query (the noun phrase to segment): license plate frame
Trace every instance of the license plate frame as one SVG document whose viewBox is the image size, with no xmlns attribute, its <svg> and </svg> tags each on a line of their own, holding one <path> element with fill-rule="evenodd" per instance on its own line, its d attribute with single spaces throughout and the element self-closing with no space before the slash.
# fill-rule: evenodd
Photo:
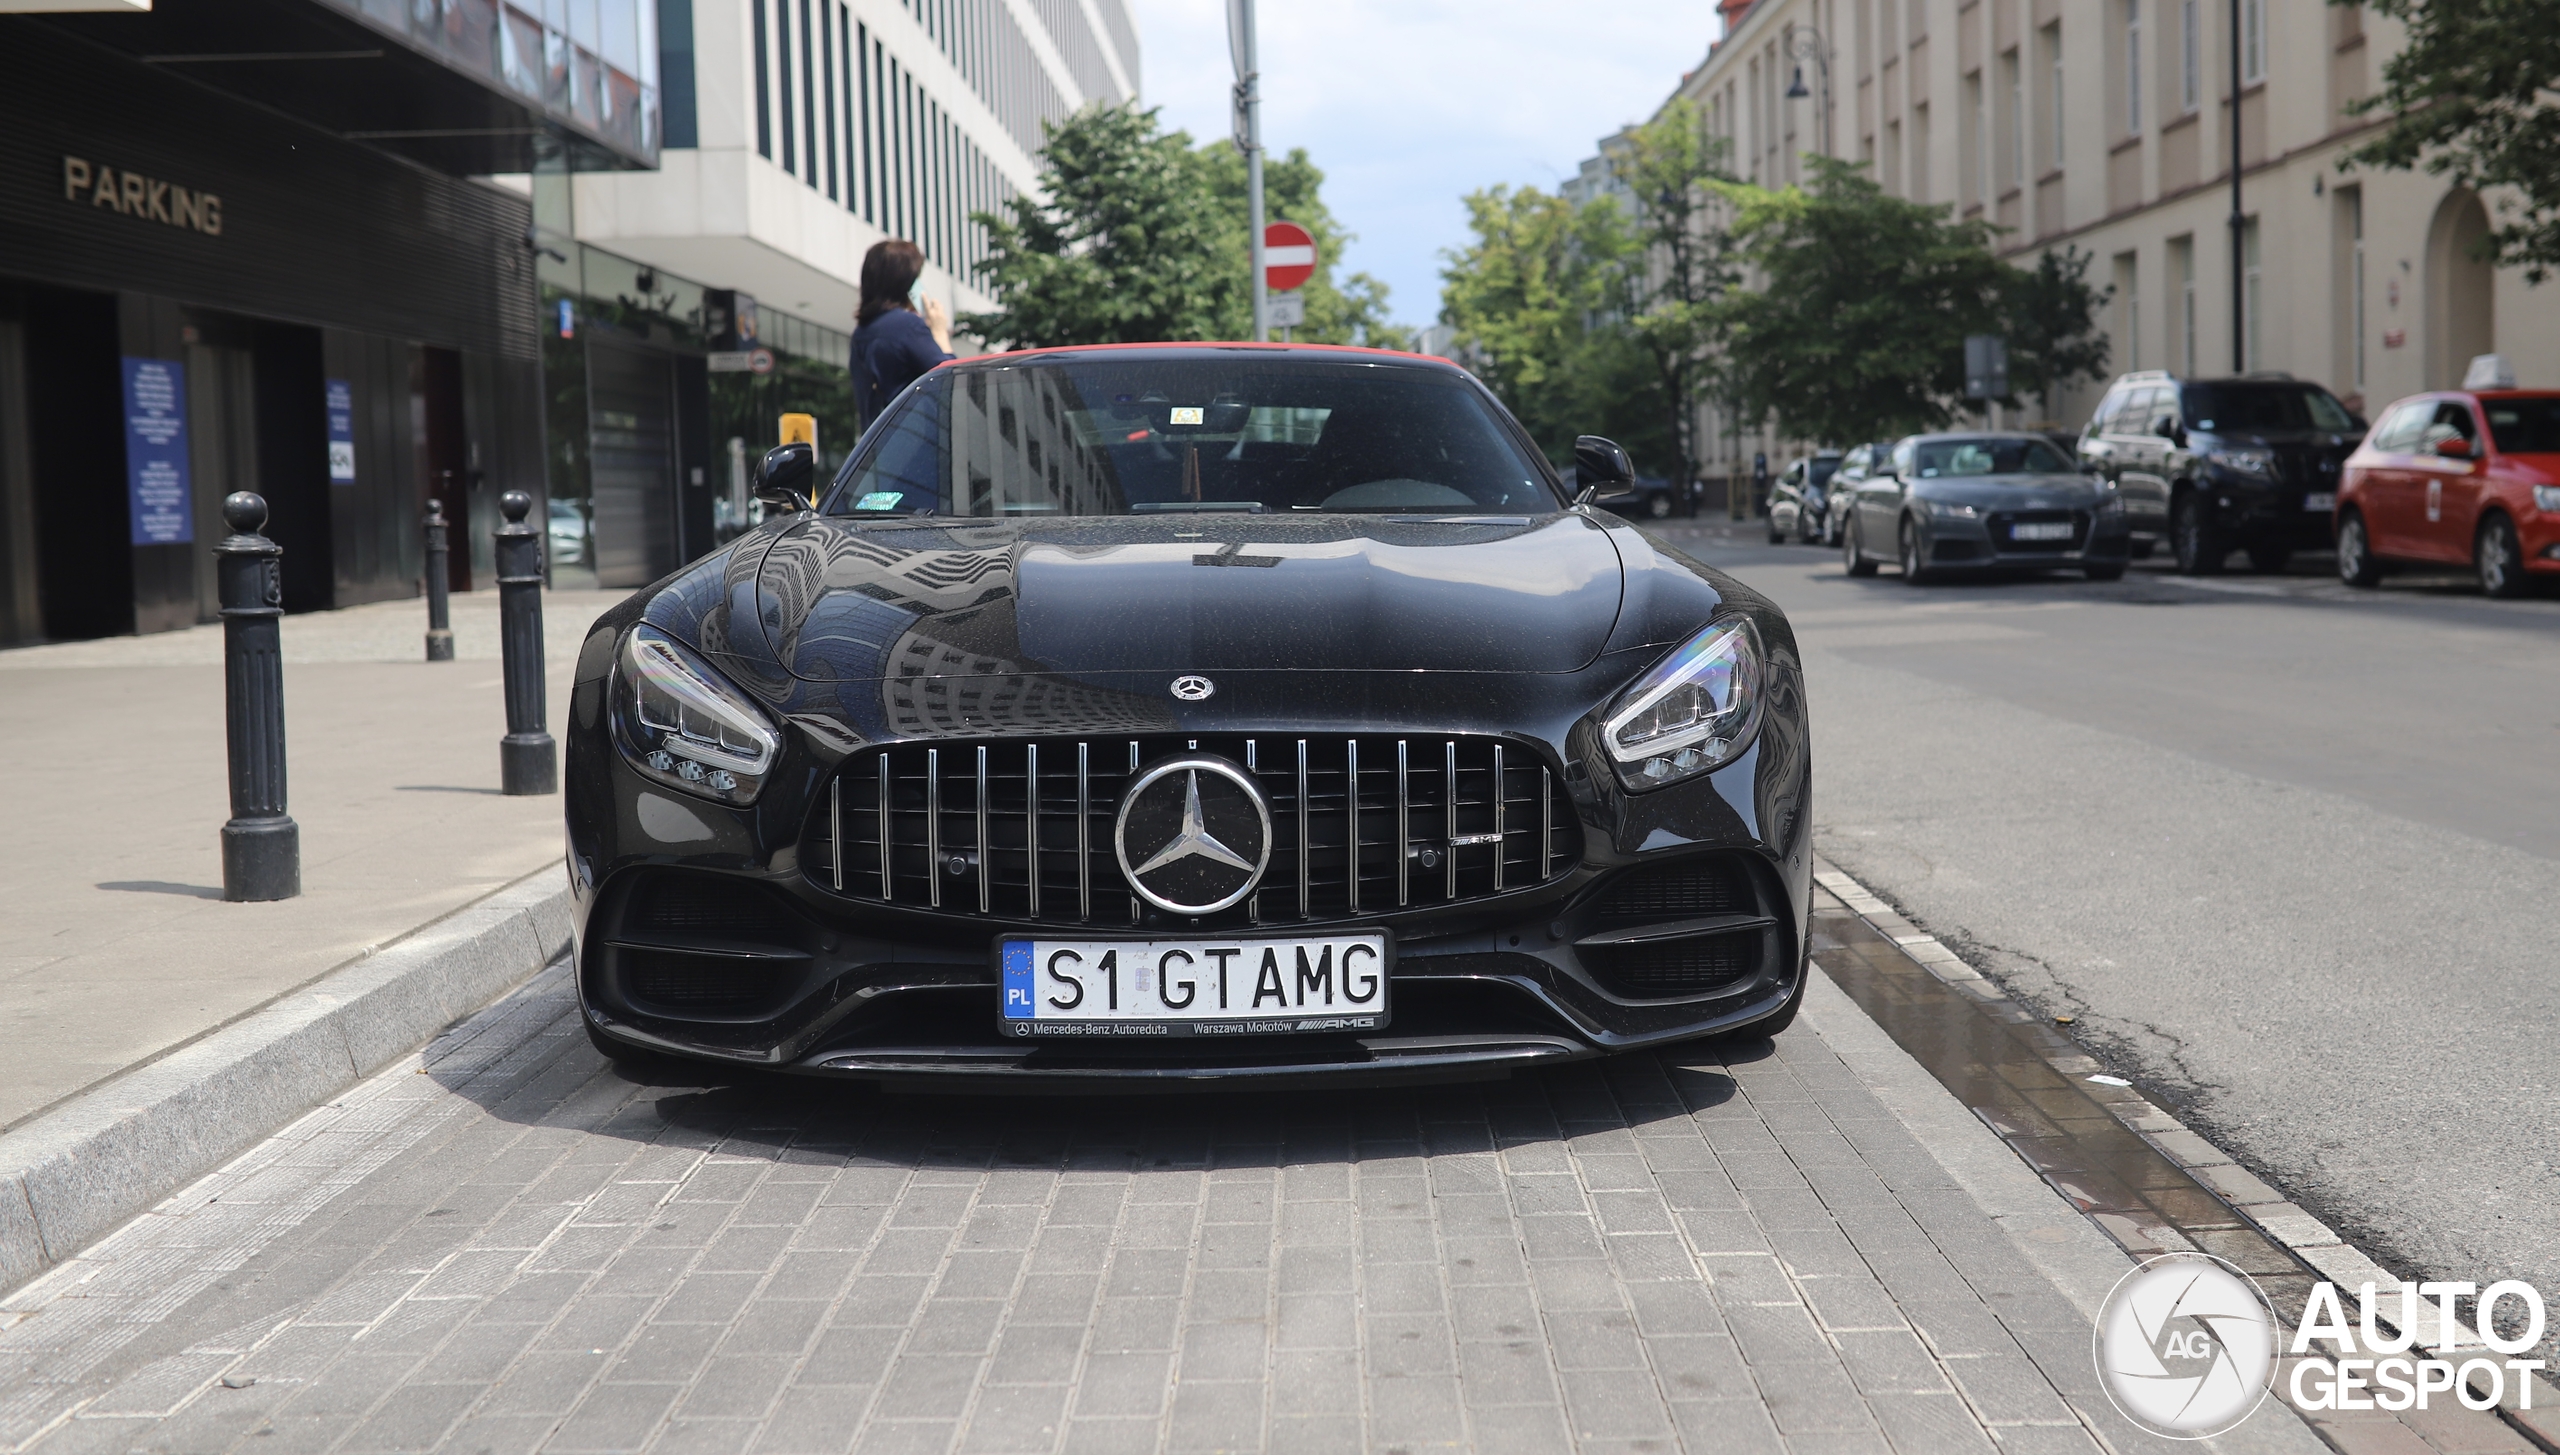
<svg viewBox="0 0 2560 1455">
<path fill-rule="evenodd" d="M 2336 502 L 2335 492 L 2312 492 L 2305 495 L 2302 508 L 2307 512 L 2329 512 L 2334 510 Z"/>
<path fill-rule="evenodd" d="M 2069 542 L 2074 527 L 2068 522 L 2015 522 L 2009 528 L 2009 537 L 2014 542 Z"/>
<path fill-rule="evenodd" d="M 999 990 L 999 1034 L 1008 1040 L 1369 1033 L 1391 1024 L 1395 937 L 1383 928 L 1344 933 L 1208 935 L 1153 934 L 999 935 L 990 950 Z M 1352 1000 L 1354 952 L 1374 956 L 1374 1004 Z M 1165 998 L 1167 952 L 1189 954 L 1191 962 L 1175 971 L 1190 983 L 1187 1000 L 1177 1006 Z M 1279 1006 L 1269 1007 L 1262 994 L 1267 971 L 1280 985 Z M 1076 987 L 1076 998 L 1062 1008 L 1054 1003 L 1068 985 Z M 1324 1002 L 1310 1006 L 1307 997 L 1320 983 Z M 1081 958 L 1063 962 L 1054 958 L 1062 950 Z M 1061 978 L 1045 973 L 1053 964 L 1068 973 Z M 1356 973 L 1368 979 L 1373 966 L 1363 963 Z M 1152 997 L 1152 1013 L 1137 1008 Z"/>
</svg>

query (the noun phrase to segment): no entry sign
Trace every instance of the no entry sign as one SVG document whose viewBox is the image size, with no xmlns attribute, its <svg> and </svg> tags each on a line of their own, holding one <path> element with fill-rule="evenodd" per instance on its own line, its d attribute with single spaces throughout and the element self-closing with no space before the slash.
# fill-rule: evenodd
<svg viewBox="0 0 2560 1455">
<path fill-rule="evenodd" d="M 1265 229 L 1265 273 L 1268 288 L 1274 291 L 1286 291 L 1298 289 L 1312 277 L 1316 263 L 1315 241 L 1306 230 L 1297 224 L 1283 221 L 1268 224 Z"/>
</svg>

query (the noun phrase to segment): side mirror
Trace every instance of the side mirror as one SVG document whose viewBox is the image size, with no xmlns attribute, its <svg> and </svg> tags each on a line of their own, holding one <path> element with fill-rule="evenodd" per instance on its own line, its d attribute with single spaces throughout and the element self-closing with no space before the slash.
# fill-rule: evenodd
<svg viewBox="0 0 2560 1455">
<path fill-rule="evenodd" d="M 780 445 L 768 451 L 756 467 L 755 497 L 765 504 L 795 511 L 811 508 L 810 488 L 815 472 L 814 450 L 810 444 L 803 442 Z"/>
<path fill-rule="evenodd" d="M 2455 436 L 2440 441 L 2433 447 L 2434 453 L 2441 457 L 2456 459 L 2470 459 L 2474 453 L 2471 442 L 2459 436 Z"/>
<path fill-rule="evenodd" d="M 1635 471 L 1630 456 L 1621 446 L 1606 438 L 1594 435 L 1581 435 L 1575 441 L 1576 504 L 1629 499 L 1635 492 Z"/>
</svg>

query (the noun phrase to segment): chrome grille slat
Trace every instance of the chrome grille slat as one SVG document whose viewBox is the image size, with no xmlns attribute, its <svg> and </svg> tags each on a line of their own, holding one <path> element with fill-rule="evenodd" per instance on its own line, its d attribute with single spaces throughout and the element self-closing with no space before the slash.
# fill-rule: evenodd
<svg viewBox="0 0 2560 1455">
<path fill-rule="evenodd" d="M 1556 799 L 1562 781 L 1532 753 L 1489 737 L 1444 737 L 1437 763 L 1414 760 L 1431 739 L 1315 734 L 1272 739 L 1215 733 L 1132 739 L 942 741 L 862 750 L 845 762 L 807 818 L 801 857 L 807 884 L 841 899 L 1025 923 L 1191 924 L 1161 915 L 1129 891 L 1111 837 L 1128 761 L 1142 766 L 1198 746 L 1249 769 L 1270 804 L 1272 841 L 1265 881 L 1235 908 L 1200 919 L 1199 928 L 1323 923 L 1517 893 L 1552 881 L 1581 858 L 1574 809 Z M 967 753 L 945 781 L 943 757 Z"/>
</svg>

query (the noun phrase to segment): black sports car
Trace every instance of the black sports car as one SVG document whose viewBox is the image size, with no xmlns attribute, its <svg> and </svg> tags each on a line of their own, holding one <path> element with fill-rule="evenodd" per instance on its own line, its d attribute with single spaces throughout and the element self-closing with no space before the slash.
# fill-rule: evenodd
<svg viewBox="0 0 2560 1455">
<path fill-rule="evenodd" d="M 1770 602 L 1591 507 L 1632 482 L 1624 451 L 1585 436 L 1569 488 L 1486 390 L 1458 368 L 1415 356 L 1323 347 L 1171 345 L 1029 351 L 947 364 L 906 390 L 823 486 L 800 445 L 767 456 L 758 489 L 781 508 L 762 526 L 617 606 L 584 641 L 576 674 L 565 786 L 581 1006 L 596 1045 L 622 1059 L 666 1054 L 887 1081 L 1104 1084 L 1215 1078 L 1254 1082 L 1469 1076 L 1727 1031 L 1773 1031 L 1793 1018 L 1807 966 L 1809 752 L 1801 675 L 1789 624 Z"/>
</svg>

